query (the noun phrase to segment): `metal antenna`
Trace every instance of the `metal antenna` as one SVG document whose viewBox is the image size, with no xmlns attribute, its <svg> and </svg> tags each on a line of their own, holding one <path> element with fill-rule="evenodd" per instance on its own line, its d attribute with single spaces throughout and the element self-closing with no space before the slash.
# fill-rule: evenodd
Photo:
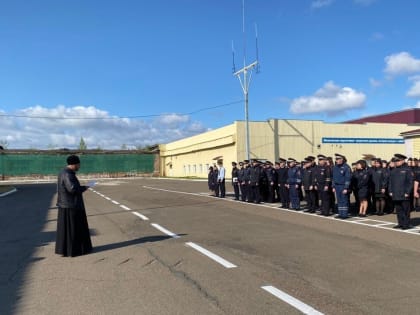
<svg viewBox="0 0 420 315">
<path fill-rule="evenodd" d="M 236 72 L 235 59 L 235 53 L 233 39 L 232 42 L 232 72 L 234 73 Z"/>
<path fill-rule="evenodd" d="M 245 115 L 246 129 L 245 127 L 246 149 L 246 157 L 249 161 L 250 157 L 250 149 L 249 128 L 249 121 L 248 102 L 249 86 L 251 81 L 252 73 L 253 68 L 258 66 L 259 62 L 258 61 L 258 49 L 257 52 L 257 60 L 250 64 L 246 66 L 246 47 L 245 24 L 245 0 L 242 1 L 243 24 L 244 46 L 244 64 L 243 68 L 233 73 L 233 75 L 238 77 L 244 94 Z M 248 76 L 248 71 L 249 73 L 249 79 Z"/>
</svg>

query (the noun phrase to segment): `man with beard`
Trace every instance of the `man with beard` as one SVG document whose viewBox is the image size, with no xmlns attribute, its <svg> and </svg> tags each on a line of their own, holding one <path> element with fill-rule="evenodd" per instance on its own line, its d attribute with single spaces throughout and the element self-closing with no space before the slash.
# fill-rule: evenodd
<svg viewBox="0 0 420 315">
<path fill-rule="evenodd" d="M 77 155 L 72 155 L 67 158 L 67 167 L 62 170 L 58 175 L 57 188 L 57 201 L 58 211 L 55 253 L 64 256 L 69 256 L 73 257 L 90 253 L 92 250 L 92 246 L 84 203 L 82 194 L 90 187 L 86 186 L 81 186 L 75 173 L 80 169 L 80 159 Z"/>
</svg>

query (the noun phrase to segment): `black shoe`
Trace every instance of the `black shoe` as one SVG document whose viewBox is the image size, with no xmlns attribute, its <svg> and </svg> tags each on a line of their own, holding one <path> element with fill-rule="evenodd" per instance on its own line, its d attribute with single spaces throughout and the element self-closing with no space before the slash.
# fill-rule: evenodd
<svg viewBox="0 0 420 315">
<path fill-rule="evenodd" d="M 398 229 L 403 227 L 399 225 L 395 225 L 394 227 L 393 225 L 393 229 Z"/>
<path fill-rule="evenodd" d="M 414 227 L 412 225 L 408 225 L 410 226 L 402 227 L 402 230 L 412 229 Z"/>
</svg>

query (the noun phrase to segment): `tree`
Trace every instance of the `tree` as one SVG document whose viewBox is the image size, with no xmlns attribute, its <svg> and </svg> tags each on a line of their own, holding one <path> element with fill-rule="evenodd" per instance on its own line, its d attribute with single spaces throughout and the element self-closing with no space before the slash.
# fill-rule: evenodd
<svg viewBox="0 0 420 315">
<path fill-rule="evenodd" d="M 5 140 L 0 140 L 0 145 L 3 149 L 7 149 L 8 145 L 9 145 L 7 141 Z"/>
<path fill-rule="evenodd" d="M 79 148 L 77 149 L 82 150 L 86 150 L 87 148 L 87 146 L 83 138 L 84 137 L 81 137 L 79 145 Z"/>
</svg>

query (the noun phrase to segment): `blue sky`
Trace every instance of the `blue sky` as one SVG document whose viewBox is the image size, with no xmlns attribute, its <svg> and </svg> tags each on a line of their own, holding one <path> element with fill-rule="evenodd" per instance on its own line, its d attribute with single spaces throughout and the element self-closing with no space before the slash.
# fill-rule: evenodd
<svg viewBox="0 0 420 315">
<path fill-rule="evenodd" d="M 249 98 L 249 120 L 264 120 L 268 118 L 322 120 L 329 122 L 340 122 L 356 118 L 420 106 L 420 21 L 418 17 L 420 2 L 412 0 L 299 0 L 293 1 L 245 0 L 245 37 L 243 31 L 242 0 L 135 0 L 110 1 L 78 0 L 69 1 L 51 0 L 27 1 L 0 1 L 0 142 L 11 148 L 76 148 L 82 136 L 89 148 L 119 149 L 123 146 L 129 148 L 171 141 L 244 119 L 243 93 L 238 79 L 232 75 L 232 40 L 235 52 L 236 70 L 242 68 L 245 49 L 247 65 L 255 60 L 255 24 L 258 31 L 260 74 L 252 73 Z"/>
</svg>

